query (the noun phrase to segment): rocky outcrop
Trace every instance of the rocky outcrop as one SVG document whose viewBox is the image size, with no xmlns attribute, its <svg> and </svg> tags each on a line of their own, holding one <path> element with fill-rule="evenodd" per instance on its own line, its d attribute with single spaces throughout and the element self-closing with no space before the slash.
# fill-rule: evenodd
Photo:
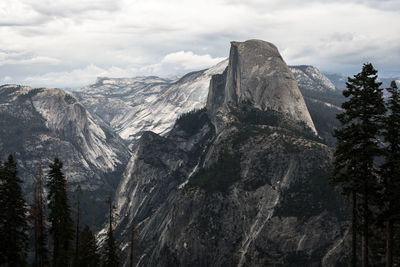
<svg viewBox="0 0 400 267">
<path fill-rule="evenodd" d="M 9 154 L 13 154 L 18 162 L 19 175 L 23 181 L 25 197 L 29 204 L 32 198 L 33 184 L 38 174 L 39 166 L 43 167 L 45 174 L 48 168 L 48 164 L 58 157 L 64 164 L 63 170 L 68 182 L 68 189 L 72 192 L 76 190 L 76 185 L 80 184 L 84 193 L 82 201 L 83 205 L 84 221 L 90 225 L 94 223 L 101 224 L 104 218 L 105 200 L 108 195 L 113 194 L 120 180 L 123 169 L 130 158 L 130 153 L 122 139 L 105 125 L 99 125 L 75 97 L 68 93 L 58 89 L 35 88 L 26 86 L 10 85 L 0 86 L 0 148 L 2 160 Z"/>
<path fill-rule="evenodd" d="M 116 234 L 122 243 L 124 256 L 128 256 L 130 231 L 134 225 L 138 240 L 137 255 L 137 266 L 335 266 L 345 265 L 344 238 L 346 234 L 347 224 L 342 197 L 327 183 L 331 168 L 332 150 L 313 134 L 297 126 L 301 124 L 312 130 L 313 125 L 307 110 L 302 105 L 297 115 L 291 113 L 304 101 L 293 83 L 293 78 L 272 44 L 259 41 L 249 41 L 242 43 L 233 43 L 228 66 L 224 73 L 212 76 L 206 109 L 191 112 L 180 117 L 171 131 L 164 137 L 148 132 L 143 135 L 135 152 L 129 163 L 115 197 L 119 215 L 116 223 Z"/>
<path fill-rule="evenodd" d="M 210 92 L 207 102 L 207 108 L 212 118 L 218 116 L 224 116 L 223 114 L 229 112 L 230 105 L 238 106 L 242 104 L 249 105 L 262 111 L 273 110 L 281 113 L 288 118 L 295 121 L 304 123 L 316 134 L 315 128 L 303 98 L 292 73 L 273 44 L 259 40 L 251 40 L 244 42 L 231 42 L 231 46 L 228 67 L 224 75 L 215 77 L 216 81 L 211 82 Z"/>
</svg>

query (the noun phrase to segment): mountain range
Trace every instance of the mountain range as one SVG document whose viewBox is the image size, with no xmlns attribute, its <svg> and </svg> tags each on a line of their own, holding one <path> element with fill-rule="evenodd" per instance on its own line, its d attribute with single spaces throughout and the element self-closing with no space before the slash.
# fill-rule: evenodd
<svg viewBox="0 0 400 267">
<path fill-rule="evenodd" d="M 228 65 L 223 72 L 212 76 L 206 106 L 179 117 L 169 133 L 161 135 L 148 131 L 144 132 L 131 159 L 128 164 L 115 196 L 118 218 L 116 224 L 116 232 L 126 254 L 131 230 L 135 229 L 138 240 L 138 266 L 298 266 L 304 264 L 308 266 L 334 266 L 345 265 L 344 254 L 344 241 L 346 237 L 347 223 L 342 197 L 328 183 L 332 161 L 332 148 L 318 134 L 318 126 L 325 122 L 314 122 L 299 88 L 310 94 L 309 101 L 317 107 L 338 110 L 334 103 L 325 102 L 336 96 L 336 90 L 327 79 L 319 79 L 313 76 L 315 68 L 303 66 L 289 68 L 283 60 L 275 46 L 263 41 L 251 40 L 242 43 L 232 42 Z M 311 88 L 309 84 L 317 81 L 319 87 Z M 311 97 L 311 92 L 320 92 Z M 328 97 L 323 100 L 324 92 Z"/>
<path fill-rule="evenodd" d="M 341 197 L 327 184 L 334 140 L 330 132 L 338 125 L 335 118 L 343 98 L 336 85 L 313 66 L 287 66 L 274 45 L 256 39 L 244 42 L 232 42 L 229 58 L 208 69 L 190 73 L 176 80 L 166 79 L 153 76 L 130 78 L 99 78 L 95 83 L 74 92 L 15 85 L 0 86 L 0 148 L 3 157 L 12 152 L 18 161 L 20 176 L 24 181 L 24 189 L 29 203 L 39 165 L 45 168 L 57 156 L 63 161 L 72 201 L 77 184 L 82 185 L 84 200 L 84 222 L 99 226 L 104 223 L 107 197 L 114 194 L 117 211 L 116 233 L 121 241 L 123 255 L 127 255 L 128 232 L 135 227 L 138 239 L 138 266 L 190 265 L 205 266 L 238 265 L 262 266 L 267 263 L 287 266 L 301 262 L 317 266 L 343 263 L 343 247 L 347 224 Z"/>
</svg>

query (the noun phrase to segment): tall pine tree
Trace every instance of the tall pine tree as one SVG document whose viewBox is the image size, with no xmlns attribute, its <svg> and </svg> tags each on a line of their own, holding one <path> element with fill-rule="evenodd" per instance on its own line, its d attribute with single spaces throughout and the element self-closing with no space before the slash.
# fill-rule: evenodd
<svg viewBox="0 0 400 267">
<path fill-rule="evenodd" d="M 114 208 L 110 197 L 107 202 L 108 202 L 109 206 L 109 226 L 105 242 L 105 244 L 103 252 L 102 263 L 103 267 L 118 267 L 120 263 L 119 254 L 119 249 L 116 242 L 113 231 L 113 212 Z"/>
<path fill-rule="evenodd" d="M 63 165 L 61 161 L 56 157 L 53 163 L 49 165 L 50 168 L 48 176 L 47 186 L 49 191 L 48 194 L 50 231 L 53 241 L 53 254 L 52 265 L 55 267 L 69 266 L 72 259 L 71 252 L 71 244 L 74 237 L 73 225 L 73 221 L 71 217 L 71 210 L 69 205 L 66 187 L 67 187 L 66 179 L 61 169 Z"/>
<path fill-rule="evenodd" d="M 46 214 L 46 204 L 43 185 L 43 174 L 42 169 L 43 168 L 39 167 L 39 174 L 35 182 L 34 195 L 34 201 L 31 207 L 31 216 L 33 221 L 34 241 L 35 258 L 32 266 L 39 267 L 48 266 L 49 264 L 47 244 Z"/>
<path fill-rule="evenodd" d="M 22 181 L 18 176 L 17 166 L 12 155 L 10 155 L 2 168 L 0 164 L 0 202 L 2 214 L 0 218 L 0 235 L 1 239 L 0 252 L 1 260 L 0 265 L 11 266 L 23 266 L 26 264 L 27 234 L 27 222 L 26 213 L 27 211 L 26 204 L 22 196 L 21 185 Z"/>
<path fill-rule="evenodd" d="M 387 144 L 385 148 L 385 162 L 382 167 L 382 177 L 383 189 L 381 210 L 383 210 L 381 215 L 386 224 L 386 266 L 389 267 L 393 266 L 393 250 L 394 223 L 400 221 L 400 92 L 394 80 L 391 85 L 387 90 L 390 95 L 387 103 L 387 107 L 389 112 L 388 116 L 384 118 L 384 139 Z"/>
<path fill-rule="evenodd" d="M 370 208 L 371 201 L 374 199 L 378 188 L 377 168 L 374 164 L 374 160 L 381 154 L 378 139 L 380 132 L 380 122 L 386 111 L 383 99 L 383 93 L 380 87 L 381 83 L 377 81 L 377 71 L 373 68 L 372 64 L 364 64 L 361 72 L 357 74 L 352 78 L 349 77 L 346 84 L 347 90 L 343 91 L 343 94 L 348 100 L 342 104 L 343 113 L 337 115 L 338 120 L 342 123 L 342 128 L 335 131 L 334 135 L 337 139 L 337 148 L 335 152 L 334 167 L 335 165 L 334 173 L 331 180 L 333 184 L 341 186 L 345 195 L 352 199 L 353 213 L 352 227 L 353 231 L 352 254 L 352 266 L 356 266 L 356 253 L 357 245 L 356 241 L 357 217 L 357 213 L 361 214 L 362 246 L 362 266 L 368 266 L 368 254 L 369 226 L 372 214 Z M 362 201 L 360 205 L 356 204 L 358 200 Z"/>
<path fill-rule="evenodd" d="M 4 240 L 4 235 L 5 235 L 4 231 L 5 217 L 5 204 L 4 206 L 5 200 L 5 192 L 4 186 L 6 178 L 5 176 L 4 167 L 2 162 L 0 159 L 0 240 Z M 7 245 L 3 242 L 0 242 L 0 267 L 5 261 L 5 254 L 4 256 L 5 250 L 5 245 Z"/>
<path fill-rule="evenodd" d="M 98 251 L 98 249 L 96 239 L 93 233 L 87 225 L 86 225 L 80 233 L 79 244 L 80 251 L 79 256 L 79 267 L 90 267 L 99 266 L 100 264 L 100 257 Z"/>
</svg>

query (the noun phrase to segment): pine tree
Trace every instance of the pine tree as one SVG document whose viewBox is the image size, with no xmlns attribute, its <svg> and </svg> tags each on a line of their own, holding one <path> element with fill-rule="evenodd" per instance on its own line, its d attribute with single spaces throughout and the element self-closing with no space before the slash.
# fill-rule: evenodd
<svg viewBox="0 0 400 267">
<path fill-rule="evenodd" d="M 80 244 L 79 240 L 80 236 L 80 212 L 81 214 L 80 207 L 80 199 L 82 192 L 80 184 L 78 184 L 76 192 L 77 193 L 76 212 L 76 226 L 75 247 L 74 266 L 77 267 L 81 266 L 79 261 L 80 259 L 79 255 L 80 253 Z"/>
<path fill-rule="evenodd" d="M 113 210 L 114 208 L 112 204 L 111 198 L 109 198 L 107 202 L 108 202 L 109 206 L 109 226 L 106 239 L 105 241 L 105 245 L 103 253 L 103 267 L 118 267 L 119 265 L 119 250 L 114 237 L 113 228 Z"/>
<path fill-rule="evenodd" d="M 0 240 L 5 240 L 5 231 L 4 227 L 5 221 L 5 189 L 4 187 L 6 179 L 5 174 L 4 167 L 2 162 L 0 159 Z M 4 242 L 0 242 L 0 267 L 5 261 L 5 248 L 6 244 Z"/>
<path fill-rule="evenodd" d="M 49 190 L 48 196 L 49 204 L 48 203 L 49 211 L 50 232 L 53 240 L 53 252 L 52 265 L 58 267 L 69 266 L 71 259 L 71 243 L 73 239 L 73 221 L 71 217 L 71 210 L 68 201 L 66 186 L 67 186 L 65 177 L 61 170 L 63 165 L 61 161 L 56 157 L 53 163 L 49 165 L 50 169 L 48 176 L 47 186 Z"/>
<path fill-rule="evenodd" d="M 18 176 L 17 166 L 11 154 L 1 169 L 1 183 L 1 198 L 0 202 L 2 215 L 1 218 L 1 253 L 0 251 L 1 259 L 0 265 L 13 266 L 24 266 L 26 263 L 27 235 L 27 222 L 26 213 L 27 211 L 26 204 L 22 196 L 21 185 L 22 181 Z"/>
<path fill-rule="evenodd" d="M 370 209 L 370 205 L 375 197 L 378 187 L 377 169 L 373 162 L 381 153 L 378 140 L 380 132 L 380 122 L 386 111 L 383 99 L 383 93 L 380 87 L 381 83 L 377 81 L 377 71 L 373 68 L 372 64 L 364 64 L 361 72 L 352 78 L 349 77 L 346 84 L 347 90 L 343 91 L 343 94 L 348 100 L 342 104 L 344 112 L 336 116 L 341 123 L 343 128 L 335 131 L 334 135 L 337 139 L 338 144 L 335 153 L 334 165 L 335 167 L 331 182 L 335 185 L 341 186 L 344 194 L 351 197 L 353 209 L 352 214 L 353 218 L 352 223 L 353 238 L 352 245 L 352 266 L 356 266 L 356 243 L 357 213 L 361 214 L 362 244 L 362 263 L 364 267 L 368 266 L 368 245 L 369 235 L 368 230 L 372 214 Z M 361 201 L 361 205 L 356 204 L 359 198 Z"/>
<path fill-rule="evenodd" d="M 79 246 L 80 250 L 79 257 L 79 267 L 92 267 L 99 266 L 100 264 L 100 257 L 98 253 L 98 249 L 96 239 L 93 233 L 87 225 L 86 225 L 80 233 Z"/>
<path fill-rule="evenodd" d="M 400 92 L 394 80 L 392 82 L 390 88 L 387 89 L 390 95 L 387 105 L 389 112 L 388 116 L 384 120 L 384 139 L 387 146 L 385 149 L 385 162 L 382 167 L 383 193 L 382 198 L 383 202 L 381 206 L 383 211 L 381 214 L 382 218 L 386 221 L 386 266 L 389 267 L 393 266 L 393 249 L 394 223 L 400 220 Z"/>
<path fill-rule="evenodd" d="M 39 267 L 48 266 L 49 262 L 48 256 L 47 241 L 46 216 L 46 205 L 43 186 L 43 174 L 42 169 L 40 166 L 38 177 L 35 182 L 34 195 L 34 201 L 31 207 L 31 216 L 33 221 L 35 258 L 34 261 L 33 266 Z"/>
</svg>

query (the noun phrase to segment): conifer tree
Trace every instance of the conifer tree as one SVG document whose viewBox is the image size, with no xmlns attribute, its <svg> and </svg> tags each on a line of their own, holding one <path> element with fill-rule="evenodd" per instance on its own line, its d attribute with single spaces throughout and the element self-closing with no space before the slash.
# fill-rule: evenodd
<svg viewBox="0 0 400 267">
<path fill-rule="evenodd" d="M 80 236 L 80 212 L 81 214 L 80 205 L 80 199 L 82 192 L 80 184 L 78 184 L 76 191 L 77 196 L 76 209 L 76 218 L 75 245 L 75 246 L 74 267 L 79 267 L 80 265 L 79 261 L 80 259 L 79 255 L 80 253 L 80 244 L 79 240 Z"/>
<path fill-rule="evenodd" d="M 380 206 L 383 211 L 381 214 L 382 218 L 386 221 L 386 266 L 389 267 L 393 266 L 393 249 L 394 223 L 400 221 L 400 92 L 394 80 L 391 85 L 387 90 L 389 92 L 390 96 L 387 102 L 387 107 L 389 111 L 388 115 L 384 120 L 384 139 L 387 144 L 385 148 L 385 162 L 382 167 L 382 174 L 383 190 L 382 198 L 383 202 Z"/>
<path fill-rule="evenodd" d="M 352 214 L 353 218 L 352 223 L 353 234 L 352 249 L 352 266 L 356 266 L 356 232 L 358 221 L 356 220 L 358 211 L 361 216 L 362 242 L 362 266 L 368 266 L 368 244 L 369 236 L 368 231 L 371 218 L 371 214 L 370 205 L 375 197 L 378 187 L 377 169 L 373 162 L 381 153 L 378 140 L 380 132 L 380 122 L 386 110 L 384 105 L 382 89 L 380 87 L 381 83 L 377 81 L 377 71 L 373 68 L 372 64 L 364 64 L 361 72 L 357 74 L 352 78 L 349 77 L 346 84 L 347 90 L 343 91 L 343 94 L 348 100 L 342 104 L 343 113 L 337 115 L 338 120 L 342 123 L 342 128 L 335 131 L 334 135 L 337 139 L 337 148 L 335 152 L 334 164 L 335 168 L 331 181 L 334 185 L 338 185 L 342 187 L 343 193 L 352 198 Z M 356 204 L 359 198 L 361 202 L 361 205 Z"/>
<path fill-rule="evenodd" d="M 11 266 L 23 266 L 26 264 L 27 232 L 26 204 L 22 196 L 21 185 L 22 181 L 18 176 L 17 166 L 12 155 L 9 155 L 8 159 L 1 168 L 0 175 L 1 179 L 0 184 L 0 202 L 2 215 L 0 225 L 1 249 L 0 253 L 1 257 L 0 265 Z"/>
<path fill-rule="evenodd" d="M 5 191 L 4 186 L 6 179 L 5 175 L 4 168 L 2 161 L 0 159 L 0 240 L 4 240 L 4 233 L 5 213 L 5 204 L 4 206 L 5 200 Z M 7 245 L 3 242 L 0 242 L 0 267 L 5 261 L 5 254 L 4 256 L 5 250 L 5 245 Z"/>
<path fill-rule="evenodd" d="M 65 177 L 61 170 L 63 165 L 61 161 L 56 157 L 53 163 L 49 165 L 50 169 L 48 176 L 47 187 L 48 187 L 49 213 L 50 231 L 53 241 L 52 265 L 58 267 L 69 266 L 71 259 L 71 243 L 73 239 L 73 221 L 71 217 L 71 210 L 68 201 L 67 191 L 66 188 L 67 186 Z"/>
<path fill-rule="evenodd" d="M 43 186 L 43 174 L 42 169 L 40 166 L 38 177 L 35 182 L 34 195 L 34 201 L 31 207 L 31 216 L 33 220 L 34 240 L 35 259 L 34 260 L 33 266 L 39 267 L 48 266 L 49 262 L 48 256 L 47 241 L 46 216 L 46 205 Z"/>
<path fill-rule="evenodd" d="M 100 257 L 98 251 L 98 249 L 96 239 L 93 233 L 87 225 L 86 225 L 80 233 L 79 244 L 80 251 L 79 256 L 79 267 L 90 267 L 99 266 L 100 264 Z"/>
<path fill-rule="evenodd" d="M 113 231 L 113 210 L 114 208 L 112 204 L 111 198 L 109 198 L 107 202 L 108 202 L 109 206 L 109 226 L 105 242 L 105 245 L 103 253 L 103 267 L 118 267 L 119 265 L 119 250 L 117 245 L 116 242 Z"/>
</svg>

